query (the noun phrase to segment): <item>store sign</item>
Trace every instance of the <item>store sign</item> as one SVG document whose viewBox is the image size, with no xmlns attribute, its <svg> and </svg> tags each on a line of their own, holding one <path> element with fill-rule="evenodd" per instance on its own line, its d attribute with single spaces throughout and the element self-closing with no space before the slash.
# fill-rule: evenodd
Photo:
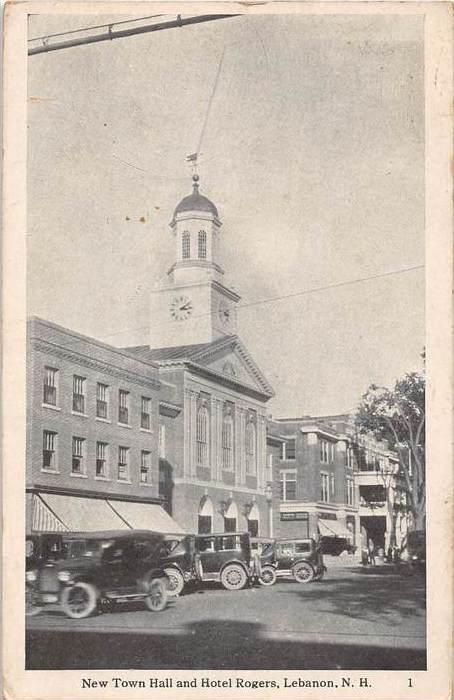
<svg viewBox="0 0 454 700">
<path fill-rule="evenodd" d="M 280 521 L 303 521 L 308 520 L 309 516 L 308 512 L 280 512 Z"/>
</svg>

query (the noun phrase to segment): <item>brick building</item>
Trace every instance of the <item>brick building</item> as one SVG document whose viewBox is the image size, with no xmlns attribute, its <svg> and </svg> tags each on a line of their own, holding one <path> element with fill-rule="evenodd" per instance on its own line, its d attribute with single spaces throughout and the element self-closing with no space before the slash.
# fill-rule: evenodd
<svg viewBox="0 0 454 700">
<path fill-rule="evenodd" d="M 360 530 L 356 489 L 354 479 L 354 454 L 349 436 L 320 419 L 310 417 L 271 419 L 268 424 L 268 458 L 272 464 L 274 485 L 273 504 L 274 536 L 293 537 L 307 537 L 317 535 L 332 538 L 346 538 L 353 544 L 357 544 Z"/>
<path fill-rule="evenodd" d="M 28 323 L 27 376 L 27 531 L 56 530 L 108 529 L 131 526 L 165 530 L 180 529 L 161 506 L 159 494 L 159 460 L 158 449 L 160 398 L 162 391 L 158 367 L 151 362 L 43 320 L 32 318 Z M 162 409 L 175 412 L 179 408 L 166 404 Z"/>
</svg>

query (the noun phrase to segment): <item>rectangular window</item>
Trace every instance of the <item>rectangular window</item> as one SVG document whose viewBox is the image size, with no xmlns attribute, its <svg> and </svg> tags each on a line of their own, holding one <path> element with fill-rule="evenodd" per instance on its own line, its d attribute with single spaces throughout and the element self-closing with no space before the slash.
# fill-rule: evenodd
<svg viewBox="0 0 454 700">
<path fill-rule="evenodd" d="M 281 445 L 281 457 L 280 455 L 281 460 L 295 460 L 296 456 L 296 438 L 287 438 Z"/>
<path fill-rule="evenodd" d="M 84 377 L 73 375 L 73 401 L 72 410 L 75 412 L 85 414 L 85 383 L 86 379 Z"/>
<path fill-rule="evenodd" d="M 96 476 L 107 478 L 107 454 L 108 444 L 104 442 L 96 442 Z"/>
<path fill-rule="evenodd" d="M 321 438 L 320 443 L 320 461 L 326 464 L 334 462 L 334 445 L 335 444 Z"/>
<path fill-rule="evenodd" d="M 330 476 L 330 500 L 335 500 L 335 478 L 334 473 L 331 473 Z"/>
<path fill-rule="evenodd" d="M 78 437 L 72 437 L 72 474 L 84 474 L 84 447 L 85 439 Z"/>
<path fill-rule="evenodd" d="M 230 417 L 226 417 L 223 422 L 222 429 L 222 465 L 224 470 L 233 470 L 233 422 Z"/>
<path fill-rule="evenodd" d="M 97 382 L 96 416 L 103 419 L 108 419 L 108 385 Z"/>
<path fill-rule="evenodd" d="M 150 484 L 151 466 L 151 452 L 142 450 L 141 455 L 141 465 L 140 478 L 140 482 Z"/>
<path fill-rule="evenodd" d="M 45 366 L 44 371 L 43 398 L 43 403 L 48 405 L 57 406 L 57 390 L 58 370 L 54 368 Z"/>
<path fill-rule="evenodd" d="M 129 424 L 129 392 L 124 390 L 119 389 L 119 405 L 118 422 L 124 424 Z"/>
<path fill-rule="evenodd" d="M 141 428 L 147 430 L 151 430 L 151 399 L 147 397 L 141 396 Z"/>
<path fill-rule="evenodd" d="M 165 424 L 161 423 L 159 427 L 159 457 L 163 460 L 166 456 L 166 433 L 165 428 L 166 428 Z"/>
<path fill-rule="evenodd" d="M 347 479 L 347 505 L 354 505 L 354 483 L 353 479 Z"/>
<path fill-rule="evenodd" d="M 57 471 L 56 456 L 57 436 L 56 432 L 44 430 L 43 433 L 43 449 L 42 470 Z"/>
<path fill-rule="evenodd" d="M 280 475 L 280 497 L 282 501 L 291 501 L 296 500 L 296 470 L 281 470 Z"/>
<path fill-rule="evenodd" d="M 129 480 L 129 447 L 119 446 L 118 453 L 118 480 Z"/>
<path fill-rule="evenodd" d="M 329 502 L 329 475 L 326 473 L 321 472 L 321 495 L 320 500 L 323 502 Z"/>
</svg>

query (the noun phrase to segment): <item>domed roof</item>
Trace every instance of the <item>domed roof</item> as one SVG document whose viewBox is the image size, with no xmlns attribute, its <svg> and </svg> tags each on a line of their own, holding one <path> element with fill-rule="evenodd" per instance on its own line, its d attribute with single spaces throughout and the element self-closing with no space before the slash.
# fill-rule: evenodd
<svg viewBox="0 0 454 700">
<path fill-rule="evenodd" d="M 193 175 L 193 192 L 189 195 L 183 198 L 177 206 L 174 212 L 174 219 L 180 213 L 187 211 L 204 211 L 209 212 L 218 218 L 218 212 L 216 206 L 206 197 L 200 194 L 198 182 L 199 178 L 198 175 Z"/>
</svg>

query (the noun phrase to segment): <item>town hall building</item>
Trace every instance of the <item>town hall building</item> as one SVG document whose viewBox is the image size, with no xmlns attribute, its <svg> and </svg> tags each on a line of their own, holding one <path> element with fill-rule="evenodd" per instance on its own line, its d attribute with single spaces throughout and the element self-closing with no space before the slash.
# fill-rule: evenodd
<svg viewBox="0 0 454 700">
<path fill-rule="evenodd" d="M 224 280 L 224 272 L 219 263 L 219 242 L 221 223 L 216 206 L 199 192 L 198 175 L 193 175 L 193 192 L 182 199 L 176 208 L 170 226 L 174 239 L 174 259 L 167 275 L 167 283 L 152 292 L 151 299 L 149 345 L 126 349 L 136 357 L 159 366 L 161 380 L 175 387 L 174 402 L 183 406 L 178 416 L 162 416 L 166 449 L 160 460 L 161 495 L 165 498 L 173 518 L 187 531 L 196 532 L 247 530 L 253 534 L 268 535 L 269 519 L 265 490 L 272 478 L 266 459 L 266 404 L 273 395 L 272 388 L 237 334 L 237 307 L 240 297 Z"/>
</svg>

